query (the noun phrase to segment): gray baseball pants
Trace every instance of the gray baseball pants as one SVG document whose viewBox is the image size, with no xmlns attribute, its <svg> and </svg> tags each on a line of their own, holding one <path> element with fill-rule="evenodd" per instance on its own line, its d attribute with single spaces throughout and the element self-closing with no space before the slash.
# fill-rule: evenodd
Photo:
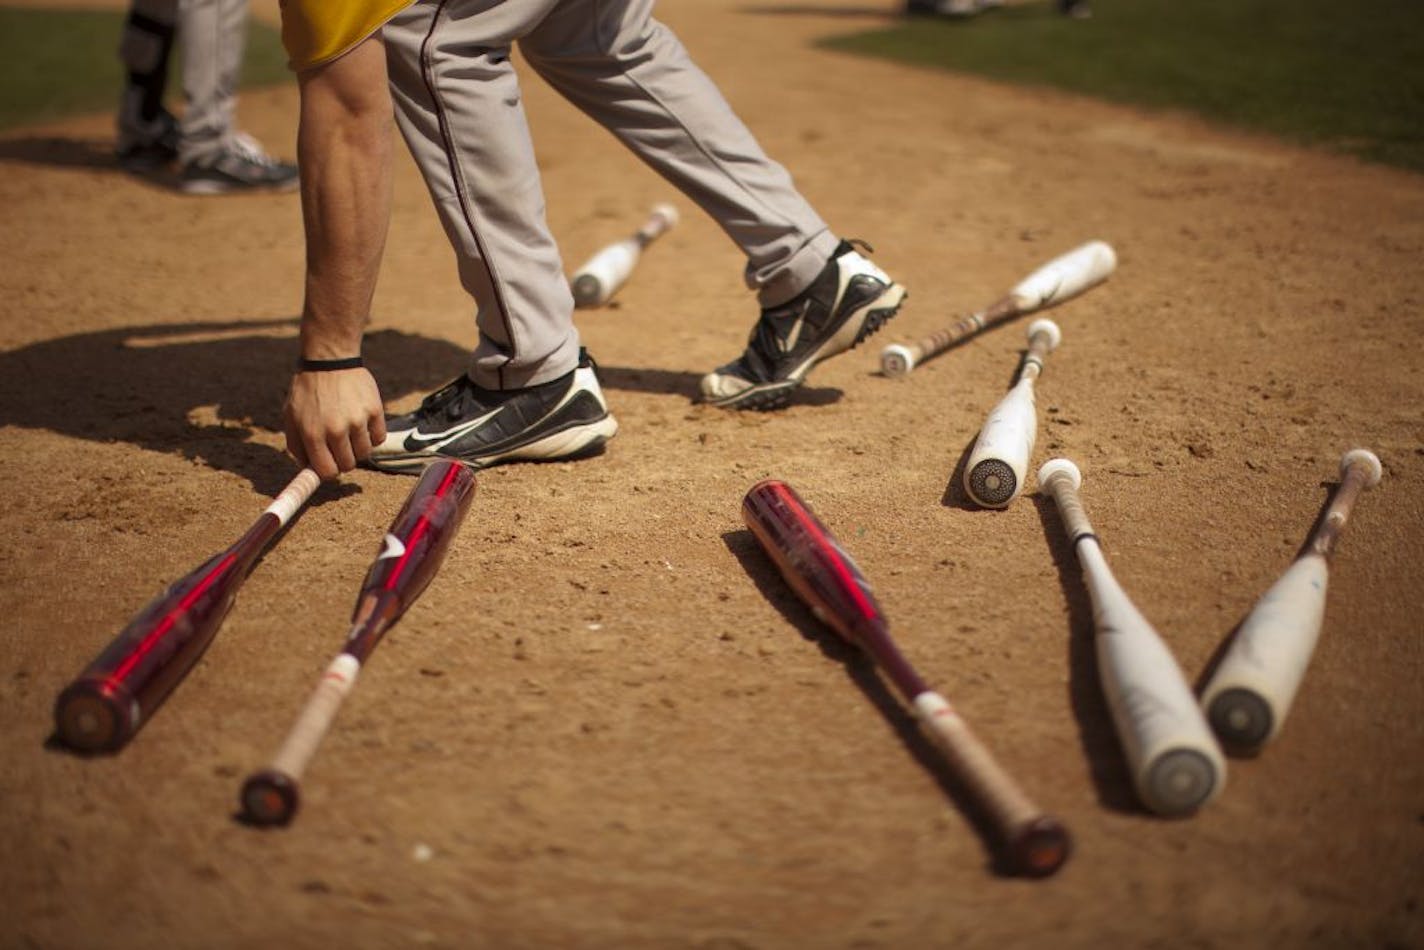
<svg viewBox="0 0 1424 950">
<path fill-rule="evenodd" d="M 119 55 L 129 74 L 117 119 L 120 144 L 149 141 L 158 133 L 154 121 L 168 71 L 168 59 L 175 31 L 182 48 L 182 87 L 185 104 L 179 123 L 179 160 L 181 164 L 204 163 L 215 159 L 235 132 L 236 91 L 246 42 L 248 0 L 134 0 L 121 38 Z"/>
<path fill-rule="evenodd" d="M 565 374 L 575 366 L 580 342 L 572 320 L 573 302 L 558 250 L 546 223 L 543 191 L 509 49 L 516 41 L 525 60 L 556 90 L 605 128 L 715 220 L 747 256 L 746 279 L 764 307 L 786 302 L 812 282 L 839 242 L 794 186 L 785 169 L 768 158 L 711 81 L 695 66 L 673 33 L 651 17 L 652 0 L 420 0 L 387 23 L 384 32 L 398 123 L 428 186 L 458 259 L 461 282 L 475 300 L 479 340 L 469 375 L 482 387 L 504 389 L 546 382 Z"/>
</svg>

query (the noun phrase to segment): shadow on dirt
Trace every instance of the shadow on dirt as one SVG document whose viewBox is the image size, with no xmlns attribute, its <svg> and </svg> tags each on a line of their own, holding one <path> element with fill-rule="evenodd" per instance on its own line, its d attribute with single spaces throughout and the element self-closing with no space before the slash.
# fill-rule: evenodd
<svg viewBox="0 0 1424 950">
<path fill-rule="evenodd" d="M 25 136 L 0 139 L 0 161 L 22 163 L 62 168 L 108 169 L 118 173 L 122 171 L 116 163 L 113 138 L 70 138 L 51 136 Z"/>
<path fill-rule="evenodd" d="M 247 478 L 262 494 L 275 495 L 292 476 L 292 463 L 279 449 L 250 440 L 257 431 L 281 432 L 281 408 L 297 348 L 295 318 L 125 327 L 59 338 L 0 353 L 0 424 L 47 430 L 77 438 L 103 442 L 125 442 L 158 452 L 177 454 Z M 467 357 L 463 349 L 448 342 L 386 330 L 366 334 L 365 357 L 388 400 L 432 388 L 459 372 Z"/>
<path fill-rule="evenodd" d="M 687 372 L 610 366 L 600 363 L 598 368 L 600 381 L 604 389 L 659 394 L 671 394 L 684 396 L 692 403 L 700 402 L 700 382 L 702 374 Z M 844 395 L 844 391 L 834 387 L 817 387 L 803 384 L 791 393 L 789 405 L 824 406 L 838 402 Z"/>
<path fill-rule="evenodd" d="M 256 432 L 280 433 L 281 409 L 297 349 L 297 317 L 123 327 L 43 341 L 0 353 L 0 425 L 39 429 L 97 442 L 127 442 L 156 452 L 171 453 L 243 476 L 262 494 L 275 495 L 292 475 L 292 463 L 279 449 L 252 440 Z M 362 351 L 388 405 L 412 394 L 432 391 L 464 370 L 469 353 L 456 343 L 390 330 L 367 332 Z M 699 376 L 693 373 L 620 367 L 599 367 L 605 389 L 679 395 L 696 401 Z M 840 389 L 802 388 L 792 402 L 823 405 L 842 398 Z"/>
<path fill-rule="evenodd" d="M 947 796 L 965 817 L 985 848 L 988 866 L 994 873 L 1007 876 L 1013 871 L 1004 860 L 988 814 L 978 806 L 965 785 L 956 777 L 934 745 L 921 731 L 912 714 L 881 677 L 870 657 L 842 639 L 829 627 L 817 620 L 810 610 L 795 596 L 749 529 L 724 533 L 723 541 L 761 593 L 806 640 L 816 645 L 827 658 L 840 664 L 849 679 L 892 728 L 897 738 L 913 759 L 933 777 Z"/>
</svg>

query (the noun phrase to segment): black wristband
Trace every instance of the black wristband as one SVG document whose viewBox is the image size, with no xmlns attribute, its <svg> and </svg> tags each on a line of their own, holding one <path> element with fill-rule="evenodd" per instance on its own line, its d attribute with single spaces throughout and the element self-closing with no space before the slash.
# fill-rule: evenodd
<svg viewBox="0 0 1424 950">
<path fill-rule="evenodd" d="M 360 368 L 364 365 L 362 357 L 356 355 L 355 357 L 335 359 L 315 359 L 299 358 L 296 369 L 300 372 L 318 372 L 333 371 Z"/>
</svg>

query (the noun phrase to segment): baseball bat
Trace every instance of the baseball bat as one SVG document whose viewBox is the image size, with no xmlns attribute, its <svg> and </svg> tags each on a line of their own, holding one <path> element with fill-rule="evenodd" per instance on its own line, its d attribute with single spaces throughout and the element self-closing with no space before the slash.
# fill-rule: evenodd
<svg viewBox="0 0 1424 950">
<path fill-rule="evenodd" d="M 588 308 L 604 305 L 628 279 L 646 247 L 677 223 L 679 218 L 676 208 L 669 204 L 657 204 L 653 209 L 642 227 L 632 236 L 605 246 L 576 270 L 571 280 L 571 288 L 577 307 Z"/>
<path fill-rule="evenodd" d="M 1288 713 L 1314 651 L 1323 623 L 1330 560 L 1353 506 L 1363 490 L 1377 485 L 1383 475 L 1379 458 L 1367 449 L 1352 449 L 1340 461 L 1341 482 L 1301 554 L 1254 604 L 1203 691 L 1201 703 L 1216 734 L 1232 752 L 1254 753 L 1276 737 Z"/>
<path fill-rule="evenodd" d="M 279 494 L 239 539 L 189 572 L 148 603 L 56 699 L 54 714 L 57 736 L 68 748 L 87 753 L 116 752 L 125 746 L 198 660 L 221 626 L 258 556 L 310 497 L 321 481 L 311 469 L 303 469 Z"/>
<path fill-rule="evenodd" d="M 1034 387 L 1048 353 L 1056 349 L 1061 341 L 1061 331 L 1052 320 L 1041 318 L 1032 322 L 1027 330 L 1028 350 L 1017 382 L 991 411 L 977 438 L 965 467 L 964 486 L 971 499 L 982 506 L 1000 508 L 1008 506 L 1021 492 L 1037 434 L 1037 423 Z"/>
<path fill-rule="evenodd" d="M 240 794 L 241 811 L 250 822 L 260 825 L 287 824 L 298 810 L 300 779 L 353 685 L 361 668 L 386 632 L 421 594 L 437 572 L 473 498 L 476 483 L 474 469 L 458 461 L 440 458 L 425 469 L 389 528 L 361 586 L 344 647 L 327 668 L 268 767 L 247 777 Z"/>
<path fill-rule="evenodd" d="M 1047 461 L 1038 471 L 1039 486 L 1054 499 L 1076 553 L 1093 606 L 1096 651 L 1100 678 L 1139 798 L 1150 810 L 1165 816 L 1182 816 L 1200 808 L 1215 796 L 1224 784 L 1225 766 L 1221 751 L 1181 670 L 1162 639 L 1129 598 L 1109 568 L 1080 499 L 1081 474 L 1072 461 L 1060 458 Z"/>
<path fill-rule="evenodd" d="M 820 620 L 869 655 L 913 709 L 921 727 L 943 755 L 955 775 L 990 821 L 1010 866 L 1020 874 L 1037 877 L 1051 875 L 1067 859 L 1071 845 L 1066 828 L 1031 801 L 992 756 L 942 695 L 930 689 L 901 653 L 890 636 L 888 622 L 872 594 L 870 584 L 847 553 L 789 485 L 773 478 L 755 484 L 743 498 L 742 518 L 790 586 Z"/>
<path fill-rule="evenodd" d="M 980 311 L 971 314 L 952 325 L 911 344 L 891 344 L 881 352 L 881 372 L 888 377 L 903 376 L 928 359 L 942 352 L 971 335 L 1001 322 L 1065 302 L 1102 282 L 1114 271 L 1117 261 L 1113 248 L 1103 241 L 1095 240 L 1086 243 L 1046 263 L 1019 282 L 1008 293 Z"/>
</svg>

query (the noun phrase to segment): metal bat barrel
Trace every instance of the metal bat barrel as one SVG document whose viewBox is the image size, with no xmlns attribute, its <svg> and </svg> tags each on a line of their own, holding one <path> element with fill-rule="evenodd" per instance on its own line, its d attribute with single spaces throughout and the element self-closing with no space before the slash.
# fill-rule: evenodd
<svg viewBox="0 0 1424 950">
<path fill-rule="evenodd" d="M 777 566 L 780 573 L 818 618 L 849 642 L 869 652 L 909 702 L 928 688 L 888 637 L 888 621 L 874 597 L 863 573 L 819 519 L 812 513 L 792 487 L 777 479 L 766 479 L 754 485 L 744 497 L 742 511 L 745 522 Z"/>
<path fill-rule="evenodd" d="M 69 748 L 87 753 L 114 752 L 123 747 L 196 663 L 220 628 L 257 557 L 320 483 L 318 477 L 309 468 L 297 476 L 238 541 L 185 575 L 147 605 L 56 699 L 54 714 L 57 736 Z"/>
<path fill-rule="evenodd" d="M 474 468 L 457 461 L 442 458 L 426 467 L 383 539 L 381 548 L 362 581 L 353 615 L 353 636 L 348 641 L 346 651 L 364 663 L 381 636 L 424 591 L 441 566 L 449 546 L 474 497 L 476 478 Z"/>
<path fill-rule="evenodd" d="M 1117 732 L 1140 800 L 1152 811 L 1167 816 L 1187 815 L 1204 805 L 1219 792 L 1224 782 L 1225 766 L 1223 756 L 1174 657 L 1155 630 L 1135 606 L 1111 572 L 1078 495 L 1082 475 L 1068 459 L 1052 459 L 1039 469 L 1038 483 L 1054 499 L 1074 547 L 1093 606 L 1096 650 L 1100 677 Z"/>
<path fill-rule="evenodd" d="M 655 206 L 646 221 L 634 235 L 603 247 L 575 271 L 570 283 L 576 306 L 583 308 L 596 307 L 608 302 L 630 277 L 645 248 L 677 223 L 679 216 L 675 206 L 664 203 Z"/>
<path fill-rule="evenodd" d="M 1379 483 L 1383 470 L 1379 459 L 1366 449 L 1353 449 L 1340 459 L 1341 481 L 1303 552 L 1253 605 L 1203 691 L 1201 703 L 1216 734 L 1234 753 L 1255 753 L 1277 736 L 1293 703 L 1316 646 L 1323 625 L 1329 577 L 1329 560 L 1355 502 L 1362 491 Z"/>
<path fill-rule="evenodd" d="M 984 507 L 1005 508 L 1021 493 L 1037 434 L 1037 420 L 1034 387 L 1048 354 L 1061 343 L 1061 332 L 1056 323 L 1047 319 L 1038 319 L 1027 328 L 1028 350 L 1017 382 L 991 411 L 977 438 L 965 467 L 964 486 L 971 499 Z"/>
</svg>

